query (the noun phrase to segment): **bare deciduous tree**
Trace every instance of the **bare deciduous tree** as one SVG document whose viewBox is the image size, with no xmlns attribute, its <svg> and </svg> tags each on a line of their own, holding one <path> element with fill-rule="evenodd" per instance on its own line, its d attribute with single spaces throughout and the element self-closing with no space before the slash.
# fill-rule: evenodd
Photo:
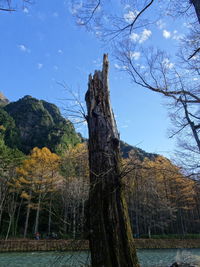
<svg viewBox="0 0 200 267">
<path fill-rule="evenodd" d="M 200 153 L 200 140 L 199 131 L 200 127 L 199 106 L 200 102 L 199 77 L 200 62 L 198 56 L 192 58 L 194 59 L 188 61 L 187 56 L 184 52 L 184 48 L 180 53 L 179 58 L 179 64 L 172 63 L 168 55 L 160 50 L 154 49 L 143 50 L 143 60 L 141 64 L 135 64 L 134 56 L 135 48 L 133 44 L 130 42 L 125 45 L 123 43 L 119 49 L 118 47 L 117 58 L 121 65 L 121 69 L 128 72 L 133 82 L 152 91 L 159 93 L 171 100 L 170 110 L 172 121 L 175 127 L 170 137 L 176 136 L 175 135 L 184 133 L 181 137 L 183 142 L 183 135 L 188 139 L 187 143 L 179 142 L 184 149 L 190 151 L 190 156 L 192 151 L 196 154 L 195 159 Z"/>
<path fill-rule="evenodd" d="M 199 152 L 200 145 L 199 140 L 199 119 L 196 113 L 198 112 L 198 105 L 200 102 L 199 85 L 200 63 L 199 57 L 200 45 L 200 22 L 200 10 L 199 1 L 193 0 L 178 1 L 174 0 L 169 2 L 147 1 L 122 1 L 117 4 L 122 8 L 117 11 L 112 9 L 113 1 L 104 2 L 100 0 L 82 1 L 72 1 L 74 5 L 73 13 L 78 19 L 78 23 L 98 32 L 98 36 L 105 38 L 109 38 L 111 44 L 115 47 L 114 54 L 121 66 L 121 70 L 127 72 L 134 83 L 141 86 L 163 95 L 169 98 L 173 104 L 173 121 L 177 117 L 180 122 L 175 124 L 175 129 L 171 136 L 186 130 L 188 136 L 189 130 Z M 190 32 L 187 37 L 181 43 L 181 50 L 175 66 L 168 55 L 161 51 L 152 49 L 144 50 L 141 43 L 137 44 L 131 40 L 131 35 L 137 33 L 138 30 L 151 27 L 152 23 L 158 22 L 159 16 L 168 14 L 175 16 L 185 16 L 185 19 L 191 23 Z M 136 53 L 140 53 L 140 63 L 136 64 L 134 57 Z M 155 16 L 152 18 L 150 11 L 154 11 Z"/>
<path fill-rule="evenodd" d="M 0 0 L 0 11 L 8 12 L 12 12 L 17 10 L 19 7 L 20 4 L 20 7 L 24 8 L 26 4 L 29 4 L 33 1 L 31 0 L 17 0 L 19 1 L 15 0 Z"/>
</svg>

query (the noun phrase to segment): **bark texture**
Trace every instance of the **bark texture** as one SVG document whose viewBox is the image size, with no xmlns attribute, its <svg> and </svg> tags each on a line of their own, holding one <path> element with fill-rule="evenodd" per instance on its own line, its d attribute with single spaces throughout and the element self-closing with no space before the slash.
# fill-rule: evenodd
<svg viewBox="0 0 200 267">
<path fill-rule="evenodd" d="M 199 24 L 200 22 L 200 1 L 198 0 L 191 0 L 191 2 L 193 5 L 195 9 L 196 14 L 198 19 Z"/>
<path fill-rule="evenodd" d="M 119 144 L 119 136 L 110 103 L 108 80 L 108 56 L 104 55 L 102 71 L 95 71 L 94 75 L 89 76 L 88 90 L 86 96 L 87 109 L 88 113 L 87 117 L 89 132 L 89 152 L 90 174 L 89 212 L 89 236 L 91 255 L 92 267 L 98 267 L 102 266 L 109 267 L 139 267 L 133 237 L 128 214 L 127 205 L 124 197 L 123 186 L 121 180 L 121 160 Z"/>
</svg>

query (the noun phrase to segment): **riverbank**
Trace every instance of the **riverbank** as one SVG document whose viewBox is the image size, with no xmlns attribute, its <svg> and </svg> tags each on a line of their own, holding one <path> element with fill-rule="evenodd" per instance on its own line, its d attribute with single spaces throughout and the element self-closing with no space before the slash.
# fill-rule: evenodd
<svg viewBox="0 0 200 267">
<path fill-rule="evenodd" d="M 0 252 L 20 252 L 43 251 L 72 251 L 89 250 L 89 244 L 87 240 L 29 240 L 19 239 L 17 240 L 0 240 Z M 140 249 L 171 248 L 200 248 L 200 239 L 189 239 L 185 240 L 177 239 L 135 239 L 136 248 Z"/>
<path fill-rule="evenodd" d="M 143 249 L 161 249 L 168 248 L 172 249 L 177 248 L 200 248 L 200 239 L 137 239 L 135 240 L 136 248 Z"/>
</svg>

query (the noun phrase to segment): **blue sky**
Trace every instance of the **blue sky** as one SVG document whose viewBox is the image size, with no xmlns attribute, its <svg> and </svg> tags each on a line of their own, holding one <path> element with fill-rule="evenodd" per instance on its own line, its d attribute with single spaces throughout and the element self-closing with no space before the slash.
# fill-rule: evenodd
<svg viewBox="0 0 200 267">
<path fill-rule="evenodd" d="M 34 4 L 28 6 L 23 9 L 20 6 L 17 11 L 12 13 L 1 12 L 0 17 L 1 45 L 0 46 L 0 89 L 10 101 L 15 101 L 27 94 L 56 104 L 61 108 L 65 106 L 64 99 L 68 97 L 66 92 L 62 87 L 58 85 L 58 82 L 64 82 L 69 88 L 75 92 L 79 90 L 83 101 L 87 86 L 88 75 L 96 69 L 101 68 L 101 64 L 103 53 L 108 52 L 109 48 L 104 45 L 98 40 L 94 34 L 88 32 L 82 27 L 78 27 L 75 23 L 74 19 L 68 6 L 64 0 L 56 1 L 42 1 L 36 0 Z M 121 72 L 118 65 L 110 55 L 110 78 L 111 99 L 118 126 L 122 140 L 132 145 L 136 145 L 148 152 L 153 152 L 162 154 L 169 157 L 172 155 L 175 148 L 175 140 L 169 139 L 167 132 L 171 126 L 166 107 L 167 102 L 161 96 L 133 84 L 126 73 Z M 152 44 L 156 43 L 157 45 L 175 53 L 180 38 L 182 37 L 186 27 L 183 22 L 163 18 L 150 30 L 148 29 L 135 33 L 131 36 L 134 42 Z M 87 136 L 87 128 L 83 125 L 76 125 L 77 129 L 85 136 Z M 126 20 L 132 15 L 129 10 L 124 10 Z M 135 62 L 139 62 L 140 54 L 135 54 Z"/>
</svg>

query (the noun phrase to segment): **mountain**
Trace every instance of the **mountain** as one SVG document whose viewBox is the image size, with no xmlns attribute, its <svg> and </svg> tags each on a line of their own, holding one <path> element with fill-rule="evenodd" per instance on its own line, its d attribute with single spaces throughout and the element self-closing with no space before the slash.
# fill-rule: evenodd
<svg viewBox="0 0 200 267">
<path fill-rule="evenodd" d="M 57 106 L 43 100 L 39 100 L 30 96 L 25 96 L 17 101 L 15 102 L 11 102 L 0 93 L 0 133 L 3 133 L 6 145 L 12 148 L 17 148 L 26 154 L 30 152 L 32 148 L 37 147 L 41 148 L 45 146 L 54 152 L 60 153 L 71 145 L 73 146 L 81 142 L 88 141 L 78 133 L 76 133 L 73 125 L 70 121 L 63 118 Z M 148 153 L 141 149 L 130 145 L 120 140 L 120 145 L 123 159 L 133 156 L 142 161 L 146 157 L 153 161 L 158 155 L 156 154 Z"/>
<path fill-rule="evenodd" d="M 40 148 L 46 146 L 54 152 L 61 152 L 65 149 L 70 145 L 74 145 L 80 142 L 80 138 L 76 132 L 72 123 L 61 116 L 61 114 L 57 106 L 53 104 L 47 102 L 43 100 L 39 100 L 30 96 L 26 96 L 16 102 L 12 102 L 3 107 L 0 108 L 0 123 L 5 129 L 5 143 L 9 146 L 13 148 L 15 147 L 25 153 L 29 153 L 32 148 L 36 146 Z"/>
<path fill-rule="evenodd" d="M 154 153 L 149 153 L 141 149 L 130 145 L 122 141 L 120 141 L 120 146 L 123 159 L 124 158 L 134 157 L 142 161 L 145 159 L 143 158 L 149 158 L 147 159 L 153 160 L 159 155 Z"/>
</svg>

